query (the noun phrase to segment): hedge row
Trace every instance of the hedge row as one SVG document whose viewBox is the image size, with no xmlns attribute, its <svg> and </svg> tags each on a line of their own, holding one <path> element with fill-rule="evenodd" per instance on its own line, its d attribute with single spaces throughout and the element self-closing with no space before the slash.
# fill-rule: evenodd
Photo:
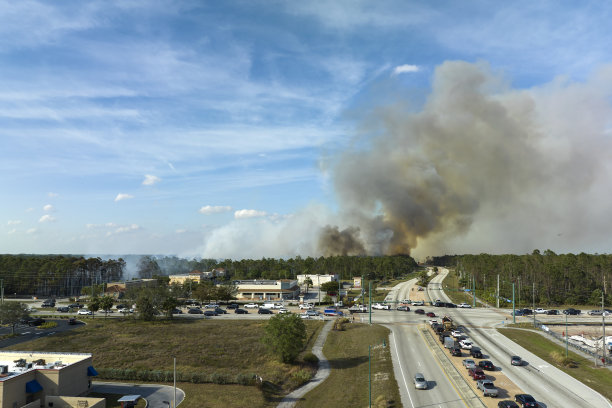
<svg viewBox="0 0 612 408">
<path fill-rule="evenodd" d="M 147 382 L 172 382 L 174 378 L 174 371 L 150 370 L 122 369 L 109 368 L 101 368 L 97 370 L 99 375 L 98 378 L 108 380 L 131 380 Z M 234 375 L 215 373 L 210 374 L 193 372 L 187 373 L 176 371 L 176 380 L 179 382 L 189 382 L 197 384 L 207 383 L 224 384 L 256 385 L 257 381 L 257 374 L 250 373 Z"/>
</svg>

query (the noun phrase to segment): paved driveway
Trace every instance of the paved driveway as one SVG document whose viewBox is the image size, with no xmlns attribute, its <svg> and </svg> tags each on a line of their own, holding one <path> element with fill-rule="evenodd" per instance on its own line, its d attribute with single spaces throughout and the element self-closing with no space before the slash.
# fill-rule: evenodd
<svg viewBox="0 0 612 408">
<path fill-rule="evenodd" d="M 148 408 L 166 408 L 173 407 L 174 393 L 174 388 L 171 386 L 151 384 L 133 384 L 110 382 L 106 382 L 94 381 L 92 387 L 92 391 L 98 393 L 128 395 L 140 395 L 148 401 Z M 176 402 L 177 406 L 183 401 L 185 394 L 181 389 L 176 388 Z"/>
</svg>

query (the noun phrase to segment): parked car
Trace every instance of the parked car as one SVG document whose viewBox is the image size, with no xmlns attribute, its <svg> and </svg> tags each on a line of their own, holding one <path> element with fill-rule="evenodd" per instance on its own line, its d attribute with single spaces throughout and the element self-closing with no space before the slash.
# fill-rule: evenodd
<svg viewBox="0 0 612 408">
<path fill-rule="evenodd" d="M 259 307 L 258 304 L 254 303 L 249 303 L 244 306 L 246 308 L 257 308 Z"/>
<path fill-rule="evenodd" d="M 424 377 L 425 376 L 421 373 L 416 373 L 414 379 L 414 384 L 416 389 L 426 389 L 428 388 L 428 384 Z"/>
<path fill-rule="evenodd" d="M 451 349 L 451 354 L 452 356 L 461 357 L 462 355 L 462 351 L 459 347 L 455 347 Z"/>
<path fill-rule="evenodd" d="M 201 309 L 197 308 L 189 308 L 187 313 L 190 314 L 203 314 L 203 311 Z"/>
<path fill-rule="evenodd" d="M 56 311 L 64 313 L 70 312 L 70 308 L 68 307 L 58 307 L 56 310 Z"/>
<path fill-rule="evenodd" d="M 464 359 L 462 362 L 463 366 L 467 369 L 475 368 L 476 366 L 476 364 L 474 360 L 472 359 Z"/>
<path fill-rule="evenodd" d="M 416 309 L 414 312 L 417 314 L 425 314 L 425 311 L 422 309 Z"/>
<path fill-rule="evenodd" d="M 219 307 L 219 305 L 214 303 L 212 303 L 205 305 L 205 308 L 208 309 L 215 309 Z"/>
<path fill-rule="evenodd" d="M 72 317 L 68 319 L 68 324 L 71 325 L 76 325 L 77 323 L 77 322 L 76 318 Z"/>
<path fill-rule="evenodd" d="M 539 407 L 539 405 L 535 399 L 529 394 L 516 394 L 515 396 L 515 400 L 521 408 L 535 408 Z"/>
<path fill-rule="evenodd" d="M 471 308 L 471 305 L 464 302 L 465 303 L 461 303 L 456 307 L 463 308 Z"/>
<path fill-rule="evenodd" d="M 426 316 L 431 317 L 436 317 L 435 313 L 433 312 L 428 312 L 427 311 Z"/>
<path fill-rule="evenodd" d="M 42 309 L 43 308 L 55 307 L 55 301 L 53 300 L 45 300 L 41 305 Z"/>
<path fill-rule="evenodd" d="M 219 314 L 214 310 L 207 310 L 203 312 L 204 316 L 211 317 L 217 316 Z"/>
<path fill-rule="evenodd" d="M 259 308 L 258 310 L 258 314 L 274 314 L 274 313 L 271 309 L 265 308 Z"/>
<path fill-rule="evenodd" d="M 234 311 L 235 314 L 248 314 L 249 312 L 247 310 L 239 308 L 236 308 Z"/>
<path fill-rule="evenodd" d="M 396 310 L 401 311 L 410 311 L 410 308 L 409 307 L 405 305 L 400 305 L 402 306 L 398 306 Z"/>
<path fill-rule="evenodd" d="M 304 313 L 310 317 L 315 317 L 319 316 L 319 312 L 314 310 L 308 310 Z"/>
<path fill-rule="evenodd" d="M 92 311 L 91 311 L 87 309 L 81 309 L 76 313 L 79 315 L 91 315 L 93 314 Z"/>
<path fill-rule="evenodd" d="M 282 308 L 278 310 L 278 313 L 281 314 L 287 314 L 291 313 L 288 309 L 284 308 Z"/>
<path fill-rule="evenodd" d="M 494 384 L 491 380 L 478 380 L 477 383 L 477 388 L 483 391 L 483 395 L 486 396 L 496 397 L 498 395 L 498 391 Z"/>
<path fill-rule="evenodd" d="M 182 311 L 180 309 L 176 308 L 174 308 L 171 313 L 171 314 L 175 315 L 173 314 L 182 314 Z"/>
<path fill-rule="evenodd" d="M 475 380 L 481 380 L 486 378 L 486 377 L 482 369 L 478 367 L 476 367 L 469 370 L 468 369 L 468 374 Z"/>
<path fill-rule="evenodd" d="M 482 352 L 480 348 L 475 346 L 472 346 L 471 350 L 470 348 L 470 356 L 474 358 L 478 358 L 478 359 L 482 358 Z"/>
<path fill-rule="evenodd" d="M 493 371 L 495 370 L 495 367 L 491 361 L 487 360 L 481 360 L 483 361 L 479 361 L 478 366 L 484 370 Z"/>
<path fill-rule="evenodd" d="M 511 365 L 516 366 L 520 366 L 523 364 L 522 360 L 520 356 L 512 356 L 511 359 Z"/>
<path fill-rule="evenodd" d="M 83 307 L 84 307 L 84 305 L 79 303 L 74 303 L 67 306 L 70 308 L 79 309 Z"/>
<path fill-rule="evenodd" d="M 562 313 L 568 315 L 579 315 L 581 314 L 581 310 L 576 309 L 572 308 L 564 309 Z"/>
<path fill-rule="evenodd" d="M 309 310 L 314 308 L 314 305 L 309 303 L 304 303 L 299 305 L 299 308 L 303 310 Z"/>
<path fill-rule="evenodd" d="M 513 401 L 509 400 L 499 401 L 498 406 L 500 408 L 519 408 L 519 406 Z"/>
</svg>

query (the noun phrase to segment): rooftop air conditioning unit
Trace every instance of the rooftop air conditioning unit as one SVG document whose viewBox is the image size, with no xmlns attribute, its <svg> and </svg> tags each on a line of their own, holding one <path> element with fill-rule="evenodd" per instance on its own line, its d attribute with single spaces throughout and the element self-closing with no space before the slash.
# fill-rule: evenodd
<svg viewBox="0 0 612 408">
<path fill-rule="evenodd" d="M 7 374 L 8 372 L 8 366 L 6 365 L 0 365 L 0 374 Z"/>
</svg>

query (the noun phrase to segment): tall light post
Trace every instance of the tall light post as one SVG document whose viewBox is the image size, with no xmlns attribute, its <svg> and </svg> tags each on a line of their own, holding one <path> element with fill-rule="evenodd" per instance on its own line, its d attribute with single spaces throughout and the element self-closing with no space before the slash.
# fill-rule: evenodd
<svg viewBox="0 0 612 408">
<path fill-rule="evenodd" d="M 516 322 L 516 318 L 515 299 L 515 283 L 512 283 L 512 304 L 513 314 L 512 312 L 513 318 L 513 324 L 517 323 Z"/>
<path fill-rule="evenodd" d="M 368 355 L 369 361 L 368 359 L 369 375 L 369 408 L 371 408 L 372 404 L 371 391 L 372 388 L 371 383 L 371 345 L 369 345 L 368 348 Z"/>
<path fill-rule="evenodd" d="M 568 313 L 566 313 L 565 316 L 565 334 L 566 340 L 565 338 L 566 348 L 566 359 L 568 356 Z"/>
</svg>

